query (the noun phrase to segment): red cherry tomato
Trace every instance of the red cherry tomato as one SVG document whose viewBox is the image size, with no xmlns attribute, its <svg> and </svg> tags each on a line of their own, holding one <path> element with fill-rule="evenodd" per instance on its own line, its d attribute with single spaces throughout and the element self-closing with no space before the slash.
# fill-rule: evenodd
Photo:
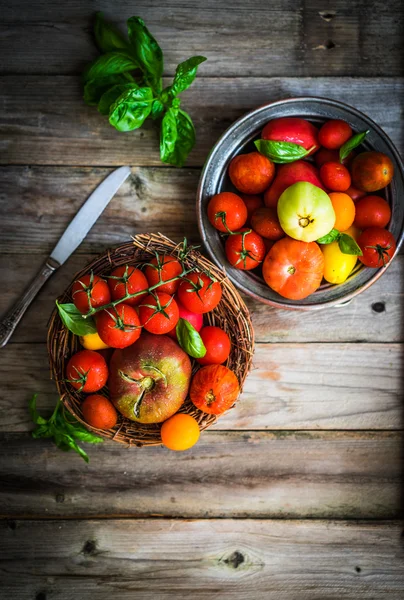
<svg viewBox="0 0 404 600">
<path fill-rule="evenodd" d="M 172 295 L 176 292 L 179 286 L 180 282 L 179 276 L 182 272 L 182 265 L 175 257 L 168 255 L 160 255 L 152 259 L 146 267 L 144 272 L 150 287 L 155 285 L 160 281 L 167 281 L 173 279 L 175 280 L 168 283 L 164 283 L 155 288 L 157 292 L 161 292 Z"/>
<path fill-rule="evenodd" d="M 213 310 L 220 302 L 222 295 L 221 283 L 212 280 L 209 276 L 204 273 L 194 272 L 187 275 L 185 279 L 181 283 L 178 290 L 178 297 L 183 305 L 190 311 L 202 314 Z"/>
<path fill-rule="evenodd" d="M 97 275 L 92 273 L 84 276 L 75 281 L 72 287 L 72 296 L 73 302 L 79 311 L 84 314 L 88 312 L 92 308 L 96 308 L 109 303 L 111 299 L 110 290 L 106 281 Z"/>
<path fill-rule="evenodd" d="M 242 199 L 237 195 L 231 192 L 222 192 L 212 197 L 208 205 L 207 212 L 208 218 L 213 227 L 222 232 L 235 231 L 239 230 L 245 223 L 247 219 L 247 209 Z"/>
<path fill-rule="evenodd" d="M 318 135 L 319 143 L 327 149 L 338 149 L 347 141 L 352 137 L 352 130 L 349 124 L 342 120 L 334 119 L 326 122 L 321 128 Z"/>
<path fill-rule="evenodd" d="M 339 151 L 337 150 L 333 150 L 322 147 L 314 156 L 314 160 L 316 164 L 319 168 L 327 162 L 340 162 Z M 342 160 L 342 165 L 348 166 L 353 159 L 355 155 L 355 151 L 351 151 L 347 157 Z"/>
<path fill-rule="evenodd" d="M 102 311 L 96 315 L 96 325 L 98 333 L 103 342 L 112 348 L 124 348 L 134 343 L 140 337 L 141 331 L 139 318 L 135 308 L 124 303 L 122 303 L 113 308 Z"/>
<path fill-rule="evenodd" d="M 320 176 L 322 181 L 326 188 L 333 191 L 339 191 L 344 192 L 351 186 L 351 177 L 347 168 L 343 165 L 337 162 L 328 162 L 321 166 L 320 171 Z"/>
<path fill-rule="evenodd" d="M 201 368 L 194 376 L 191 383 L 190 392 L 190 396 L 191 400 L 195 406 L 204 412 L 210 414 L 221 414 L 233 405 L 239 395 L 240 391 L 238 380 L 235 374 L 229 369 L 222 365 L 209 365 Z"/>
<path fill-rule="evenodd" d="M 359 229 L 366 229 L 370 227 L 377 227 L 384 228 L 390 220 L 391 216 L 391 210 L 389 205 L 386 200 L 378 196 L 370 195 L 371 196 L 366 196 L 358 200 L 356 204 L 356 213 L 354 223 Z"/>
<path fill-rule="evenodd" d="M 386 266 L 393 256 L 396 248 L 396 243 L 393 235 L 385 229 L 377 227 L 371 227 L 365 230 L 359 237 L 357 242 L 362 251 L 363 255 L 358 257 L 361 262 L 366 266 L 376 268 Z"/>
<path fill-rule="evenodd" d="M 206 326 L 201 329 L 200 335 L 206 349 L 206 353 L 204 357 L 196 359 L 199 364 L 203 365 L 216 364 L 220 364 L 226 361 L 229 356 L 231 347 L 230 339 L 226 332 L 218 327 L 212 326 Z"/>
<path fill-rule="evenodd" d="M 127 265 L 123 265 L 114 269 L 111 273 L 108 279 L 108 285 L 110 289 L 112 298 L 114 301 L 123 298 L 127 294 L 133 294 L 141 291 L 146 290 L 144 294 L 131 298 L 125 300 L 125 304 L 133 306 L 138 305 L 147 294 L 148 283 L 144 274 L 138 269 L 133 266 Z"/>
<path fill-rule="evenodd" d="M 81 350 L 73 355 L 68 362 L 66 370 L 66 378 L 74 389 L 88 393 L 93 393 L 99 391 L 106 384 L 108 377 L 108 368 L 105 360 L 98 352 L 90 350 Z"/>
<path fill-rule="evenodd" d="M 173 297 L 163 292 L 158 292 L 153 295 L 147 296 L 139 308 L 139 315 L 140 321 L 144 328 L 151 333 L 156 334 L 165 334 L 176 327 L 179 317 L 179 311 L 177 303 Z"/>
<path fill-rule="evenodd" d="M 265 245 L 262 237 L 253 231 L 243 228 L 240 233 L 234 234 L 228 237 L 225 244 L 225 250 L 227 258 L 232 266 L 241 270 L 250 270 L 256 268 L 261 263 L 265 256 Z"/>
<path fill-rule="evenodd" d="M 179 318 L 182 318 L 186 320 L 199 332 L 203 325 L 203 318 L 202 314 L 195 313 L 190 311 L 184 307 L 177 297 L 175 297 L 177 304 L 179 312 Z M 166 334 L 176 340 L 177 340 L 176 330 L 175 328 L 170 331 Z"/>
</svg>

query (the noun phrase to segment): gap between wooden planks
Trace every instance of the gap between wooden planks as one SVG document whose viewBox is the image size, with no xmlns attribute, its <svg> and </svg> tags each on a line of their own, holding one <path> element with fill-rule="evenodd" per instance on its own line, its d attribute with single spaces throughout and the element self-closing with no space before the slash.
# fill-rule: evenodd
<svg viewBox="0 0 404 600">
<path fill-rule="evenodd" d="M 80 600 L 104 600 L 115 593 L 125 600 L 177 599 L 218 600 L 226 599 L 239 600 L 318 600 L 343 598 L 349 600 L 401 600 L 404 592 L 403 554 L 401 533 L 402 523 L 391 521 L 377 522 L 283 521 L 261 520 L 149 520 L 71 521 L 20 521 L 4 522 L 2 526 L 2 541 L 7 550 L 7 560 L 0 562 L 2 570 L 2 587 L 7 598 L 53 598 L 71 600 L 72 589 L 79 590 Z"/>
</svg>

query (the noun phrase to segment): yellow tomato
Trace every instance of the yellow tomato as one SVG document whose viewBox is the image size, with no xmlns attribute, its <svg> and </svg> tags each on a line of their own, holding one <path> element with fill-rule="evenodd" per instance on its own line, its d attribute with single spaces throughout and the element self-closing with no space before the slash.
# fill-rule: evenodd
<svg viewBox="0 0 404 600">
<path fill-rule="evenodd" d="M 99 350 L 109 348 L 109 346 L 104 343 L 101 339 L 97 332 L 96 333 L 88 334 L 80 337 L 80 342 L 85 349 L 92 350 Z"/>
<path fill-rule="evenodd" d="M 200 434 L 199 426 L 196 420 L 190 415 L 181 413 L 177 413 L 162 424 L 161 433 L 162 443 L 168 448 L 172 450 L 181 451 L 189 449 L 198 441 Z"/>
<path fill-rule="evenodd" d="M 335 284 L 339 284 L 344 282 L 352 271 L 357 261 L 357 256 L 342 253 L 340 249 L 337 241 L 321 246 L 324 257 L 324 279 L 330 283 Z"/>
</svg>

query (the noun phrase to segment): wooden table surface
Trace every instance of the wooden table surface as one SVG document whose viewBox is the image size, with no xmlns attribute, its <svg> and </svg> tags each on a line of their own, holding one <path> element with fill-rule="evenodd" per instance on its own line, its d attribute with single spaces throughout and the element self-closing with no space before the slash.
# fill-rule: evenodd
<svg viewBox="0 0 404 600">
<path fill-rule="evenodd" d="M 403 294 L 404 256 L 399 256 L 380 281 L 346 307 L 305 314 L 271 309 L 249 299 L 257 342 L 254 366 L 238 405 L 206 433 L 192 450 L 179 454 L 160 448 L 130 450 L 111 442 L 89 448 L 91 462 L 87 466 L 78 455 L 61 453 L 49 440 L 32 440 L 27 401 L 37 391 L 40 410 L 50 411 L 58 397 L 49 376 L 45 342 L 47 320 L 56 297 L 89 258 L 139 232 L 160 231 L 178 241 L 185 235 L 198 242 L 195 212 L 195 192 L 202 164 L 215 140 L 238 117 L 251 108 L 272 100 L 305 94 L 331 97 L 354 105 L 380 124 L 403 153 L 404 7 L 398 0 L 365 2 L 301 0 L 237 0 L 109 2 L 2 0 L 0 32 L 0 229 L 1 311 L 5 311 L 19 296 L 88 194 L 117 165 L 131 165 L 132 173 L 77 251 L 40 292 L 8 346 L 0 352 L 1 383 L 0 409 L 0 513 L 3 518 L 0 551 L 0 597 L 9 600 L 107 600 L 114 594 L 123 600 L 208 599 L 254 600 L 403 599 L 404 591 L 402 499 L 403 489 Z M 80 76 L 85 64 L 98 55 L 91 35 L 93 12 L 98 9 L 121 24 L 134 13 L 143 17 L 165 52 L 165 76 L 171 77 L 178 62 L 196 53 L 208 56 L 193 86 L 183 94 L 183 104 L 195 120 L 198 142 L 183 170 L 161 166 L 158 156 L 158 136 L 152 125 L 126 135 L 115 131 L 99 113 L 83 103 Z"/>
</svg>

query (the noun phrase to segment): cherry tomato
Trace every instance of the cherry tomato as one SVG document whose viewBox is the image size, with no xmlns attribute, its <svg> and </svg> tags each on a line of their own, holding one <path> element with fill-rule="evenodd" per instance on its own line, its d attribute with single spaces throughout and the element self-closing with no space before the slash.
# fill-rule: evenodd
<svg viewBox="0 0 404 600">
<path fill-rule="evenodd" d="M 391 216 L 391 210 L 389 205 L 386 200 L 378 196 L 370 195 L 372 196 L 366 196 L 360 199 L 356 204 L 356 214 L 354 223 L 358 228 L 365 229 L 371 227 L 377 227 L 384 228 L 390 220 Z"/>
<path fill-rule="evenodd" d="M 352 130 L 349 124 L 342 120 L 334 119 L 326 122 L 320 129 L 318 136 L 319 143 L 327 149 L 338 149 L 347 141 L 352 137 Z"/>
<path fill-rule="evenodd" d="M 362 251 L 363 256 L 359 256 L 359 260 L 366 266 L 376 268 L 384 266 L 390 261 L 394 254 L 396 247 L 396 243 L 393 235 L 385 229 L 377 227 L 370 227 L 363 232 L 359 237 L 357 242 Z"/>
<path fill-rule="evenodd" d="M 175 257 L 168 255 L 160 255 L 152 259 L 145 269 L 145 275 L 150 287 L 155 285 L 160 281 L 166 281 L 177 278 L 177 279 L 168 283 L 164 283 L 156 288 L 155 291 L 173 295 L 178 289 L 180 282 L 179 276 L 180 276 L 183 270 L 181 263 Z"/>
<path fill-rule="evenodd" d="M 192 312 L 185 308 L 182 304 L 178 299 L 178 297 L 175 297 L 177 304 L 179 312 L 179 318 L 182 318 L 186 320 L 199 332 L 203 325 L 203 316 L 204 315 Z M 176 330 L 175 328 L 170 331 L 166 334 L 169 336 L 176 340 L 177 340 Z"/>
<path fill-rule="evenodd" d="M 133 306 L 138 305 L 147 294 L 148 282 L 144 274 L 138 269 L 133 266 L 127 265 L 123 265 L 114 269 L 108 278 L 108 285 L 111 292 L 111 296 L 113 300 L 118 300 L 122 298 L 127 294 L 133 294 L 145 290 L 145 293 L 135 297 L 131 298 L 125 300 L 125 304 Z"/>
<path fill-rule="evenodd" d="M 280 239 L 286 235 L 280 224 L 276 208 L 263 206 L 263 207 L 257 209 L 253 214 L 251 218 L 251 226 L 261 237 L 275 241 Z"/>
<path fill-rule="evenodd" d="M 241 197 L 246 206 L 247 210 L 247 219 L 246 224 L 250 223 L 251 217 L 254 211 L 262 206 L 263 206 L 263 200 L 261 196 L 257 195 L 252 195 L 242 194 Z"/>
<path fill-rule="evenodd" d="M 240 233 L 230 235 L 227 239 L 225 245 L 225 250 L 227 258 L 232 266 L 241 270 L 250 270 L 256 268 L 263 261 L 265 254 L 265 245 L 261 236 L 250 229 L 243 228 Z"/>
<path fill-rule="evenodd" d="M 124 303 L 122 303 L 113 308 L 102 311 L 96 315 L 96 325 L 99 336 L 105 344 L 112 348 L 124 348 L 134 343 L 140 337 L 141 331 L 139 318 L 135 308 Z"/>
<path fill-rule="evenodd" d="M 221 192 L 210 199 L 207 210 L 208 218 L 213 227 L 222 232 L 237 231 L 244 225 L 247 219 L 247 209 L 242 199 L 237 195 L 231 192 Z"/>
<path fill-rule="evenodd" d="M 347 168 L 338 162 L 329 162 L 322 165 L 320 169 L 320 176 L 323 183 L 328 190 L 344 192 L 351 186 L 351 177 Z"/>
<path fill-rule="evenodd" d="M 181 283 L 178 290 L 178 297 L 183 305 L 192 312 L 203 314 L 212 310 L 219 304 L 222 296 L 222 289 L 220 283 L 213 280 L 204 273 L 194 272 L 187 275 L 185 279 Z"/>
<path fill-rule="evenodd" d="M 358 189 L 351 185 L 346 191 L 345 193 L 349 195 L 353 200 L 355 202 L 366 195 L 366 192 L 363 191 Z"/>
<path fill-rule="evenodd" d="M 268 286 L 285 298 L 299 300 L 307 297 L 320 286 L 324 270 L 324 258 L 317 242 L 303 242 L 286 237 L 276 242 L 265 258 L 263 265 L 263 276 Z"/>
<path fill-rule="evenodd" d="M 245 194 L 258 194 L 262 193 L 267 189 L 275 174 L 275 167 L 273 162 L 263 155 L 258 152 L 249 152 L 251 153 L 238 155 L 231 160 L 229 167 L 229 177 L 236 189 Z"/>
<path fill-rule="evenodd" d="M 105 397 L 99 394 L 95 394 L 87 397 L 83 402 L 81 406 L 84 420 L 91 426 L 98 429 L 111 429 L 116 425 L 118 418 L 117 412 L 113 404 Z"/>
<path fill-rule="evenodd" d="M 106 383 L 108 378 L 108 368 L 105 360 L 99 353 L 91 350 L 81 350 L 73 355 L 68 362 L 66 370 L 66 378 L 74 389 L 88 393 L 98 392 Z"/>
<path fill-rule="evenodd" d="M 204 412 L 210 414 L 221 414 L 232 406 L 236 400 L 240 392 L 238 380 L 235 374 L 229 369 L 222 365 L 209 365 L 201 368 L 194 376 L 191 383 L 190 392 L 190 396 L 191 400 L 195 406 Z"/>
<path fill-rule="evenodd" d="M 220 364 L 226 361 L 229 356 L 231 347 L 230 339 L 226 332 L 218 327 L 212 326 L 206 326 L 201 329 L 200 335 L 206 349 L 206 353 L 204 357 L 196 359 L 199 364 L 203 365 L 216 364 Z"/>
<path fill-rule="evenodd" d="M 81 313 L 85 314 L 92 308 L 96 308 L 109 303 L 111 299 L 110 290 L 106 281 L 97 275 L 92 273 L 84 276 L 75 281 L 72 287 L 72 296 L 73 302 L 76 307 Z"/>
<path fill-rule="evenodd" d="M 177 303 L 173 297 L 163 292 L 157 292 L 153 295 L 148 295 L 139 308 L 139 315 L 140 321 L 144 328 L 151 333 L 156 334 L 165 334 L 176 327 L 179 317 L 179 311 Z"/>
<path fill-rule="evenodd" d="M 196 444 L 200 435 L 200 431 L 198 423 L 195 418 L 188 414 L 181 413 L 177 413 L 162 423 L 161 430 L 161 435 L 162 443 L 168 448 L 172 450 L 179 451 L 187 450 Z"/>
<path fill-rule="evenodd" d="M 329 194 L 336 217 L 334 228 L 342 232 L 349 228 L 353 224 L 355 217 L 355 205 L 352 199 L 348 194 L 341 192 L 332 192 Z"/>
</svg>

